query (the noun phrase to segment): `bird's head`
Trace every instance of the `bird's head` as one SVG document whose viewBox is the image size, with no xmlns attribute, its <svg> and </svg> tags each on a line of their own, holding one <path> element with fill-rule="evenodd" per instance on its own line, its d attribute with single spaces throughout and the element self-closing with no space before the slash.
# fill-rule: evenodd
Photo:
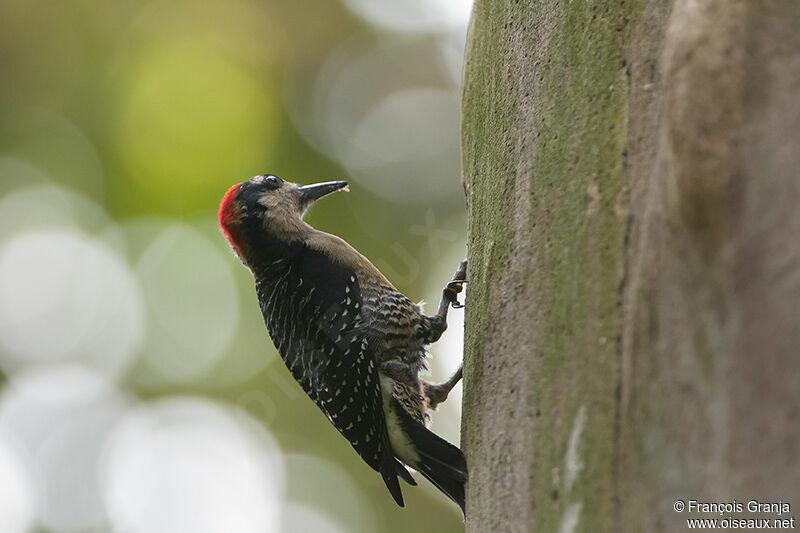
<svg viewBox="0 0 800 533">
<path fill-rule="evenodd" d="M 218 215 L 220 229 L 234 251 L 245 264 L 249 266 L 252 254 L 259 250 L 265 250 L 281 244 L 305 239 L 313 229 L 303 221 L 303 217 L 315 201 L 331 193 L 341 190 L 347 190 L 348 184 L 344 181 L 335 181 L 303 186 L 286 181 L 276 176 L 267 174 L 256 176 L 230 188 L 222 199 Z"/>
</svg>

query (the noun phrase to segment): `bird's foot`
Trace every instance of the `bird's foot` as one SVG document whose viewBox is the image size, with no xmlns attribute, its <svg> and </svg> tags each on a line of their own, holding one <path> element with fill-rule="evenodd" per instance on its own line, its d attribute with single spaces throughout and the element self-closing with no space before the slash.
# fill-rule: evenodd
<svg viewBox="0 0 800 533">
<path fill-rule="evenodd" d="M 424 386 L 424 392 L 431 409 L 435 409 L 438 405 L 446 400 L 451 391 L 462 378 L 463 372 L 463 368 L 461 365 L 449 380 L 440 384 L 432 384 L 427 382 L 423 382 Z"/>
<path fill-rule="evenodd" d="M 457 296 L 462 290 L 464 285 L 467 281 L 467 259 L 464 259 L 460 264 L 449 283 L 448 283 L 443 292 L 443 299 L 447 301 L 453 308 L 463 308 L 465 305 L 459 302 Z"/>
</svg>

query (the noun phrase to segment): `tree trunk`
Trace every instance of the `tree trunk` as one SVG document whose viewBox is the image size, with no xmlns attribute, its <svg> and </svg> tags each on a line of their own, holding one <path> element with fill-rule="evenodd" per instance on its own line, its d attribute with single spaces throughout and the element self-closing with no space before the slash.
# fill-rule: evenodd
<svg viewBox="0 0 800 533">
<path fill-rule="evenodd" d="M 463 101 L 463 169 L 469 205 L 469 280 L 465 348 L 463 442 L 470 466 L 466 529 L 471 532 L 530 531 L 686 531 L 686 518 L 779 518 L 747 512 L 705 515 L 689 509 L 689 502 L 787 502 L 800 509 L 800 182 L 800 2 L 762 0 L 588 1 L 566 0 L 477 0 L 468 38 Z M 676 499 L 687 503 L 684 513 L 673 510 Z"/>
</svg>

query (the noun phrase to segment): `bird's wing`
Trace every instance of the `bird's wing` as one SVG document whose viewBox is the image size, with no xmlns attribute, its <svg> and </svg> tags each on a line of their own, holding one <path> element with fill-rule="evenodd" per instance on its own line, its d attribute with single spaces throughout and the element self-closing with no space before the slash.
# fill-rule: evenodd
<svg viewBox="0 0 800 533">
<path fill-rule="evenodd" d="M 396 462 L 388 439 L 376 358 L 369 338 L 358 325 L 362 302 L 360 287 L 355 273 L 344 265 L 331 261 L 323 252 L 304 247 L 283 266 L 284 273 L 269 286 L 263 287 L 262 308 L 271 337 L 289 370 L 311 399 L 315 402 L 368 465 L 381 473 L 395 500 L 402 506 L 402 497 L 396 475 Z"/>
</svg>

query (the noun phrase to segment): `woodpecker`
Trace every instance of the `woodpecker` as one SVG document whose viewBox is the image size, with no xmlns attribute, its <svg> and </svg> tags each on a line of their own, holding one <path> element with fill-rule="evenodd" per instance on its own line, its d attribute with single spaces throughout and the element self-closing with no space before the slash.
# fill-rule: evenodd
<svg viewBox="0 0 800 533">
<path fill-rule="evenodd" d="M 395 288 L 369 260 L 340 238 L 313 228 L 302 219 L 315 201 L 334 192 L 349 189 L 345 180 L 300 186 L 273 175 L 259 175 L 230 188 L 222 199 L 219 211 L 219 227 L 235 254 L 253 275 L 260 307 L 270 336 L 292 376 L 371 469 L 378 471 L 398 506 L 405 507 L 398 476 L 411 485 L 417 485 L 406 466 L 418 471 L 464 510 L 465 498 L 464 485 L 468 477 L 466 461 L 462 451 L 427 429 L 431 410 L 444 400 L 462 376 L 461 367 L 446 383 L 430 384 L 419 377 L 426 364 L 427 346 L 438 340 L 446 328 L 448 307 L 460 307 L 457 296 L 466 280 L 466 261 L 462 262 L 452 280 L 445 286 L 437 314 L 430 317 Z"/>
</svg>

